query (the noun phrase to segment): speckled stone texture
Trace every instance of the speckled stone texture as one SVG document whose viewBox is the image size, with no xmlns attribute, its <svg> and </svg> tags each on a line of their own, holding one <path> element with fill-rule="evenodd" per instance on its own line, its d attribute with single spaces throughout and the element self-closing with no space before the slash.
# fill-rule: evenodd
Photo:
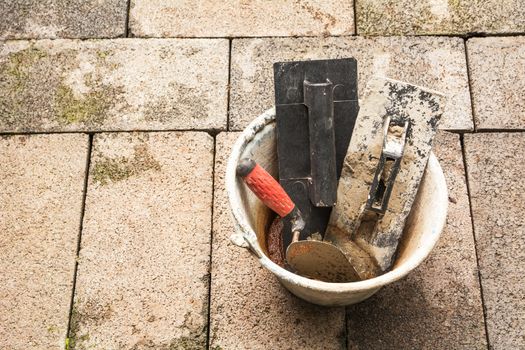
<svg viewBox="0 0 525 350">
<path fill-rule="evenodd" d="M 523 181 L 525 166 L 523 159 L 523 151 L 525 147 L 525 133 L 487 133 L 479 134 L 465 135 L 465 147 L 472 207 L 481 274 L 484 299 L 486 309 L 489 340 L 493 349 L 525 349 L 525 284 L 523 278 L 525 262 L 525 218 L 523 214 L 525 202 L 525 185 Z"/>
<path fill-rule="evenodd" d="M 88 41 L 70 40 L 10 41 L 0 43 L 0 131 L 136 130 L 195 129 L 225 128 L 226 122 L 229 44 L 227 40 L 185 39 L 117 39 Z"/>
<path fill-rule="evenodd" d="M 525 32 L 525 0 L 424 0 L 420 1 L 400 0 L 356 0 L 356 11 L 357 31 L 359 35 L 435 35 L 448 34 L 491 33 L 496 34 Z"/>
<path fill-rule="evenodd" d="M 459 136 L 441 131 L 434 140 L 434 150 L 443 168 L 449 191 L 449 208 L 446 227 L 437 245 L 424 263 L 404 279 L 382 289 L 370 299 L 347 308 L 348 324 L 348 349 L 487 349 L 474 243 L 472 231 L 468 197 Z"/>
<path fill-rule="evenodd" d="M 139 133 L 97 134 L 94 138 L 89 177 L 87 198 L 70 337 L 75 349 L 205 349 L 207 329 L 209 265 L 211 221 L 213 151 L 213 139 L 204 132 L 165 132 L 161 133 Z"/>
<path fill-rule="evenodd" d="M 0 39 L 25 39 L 48 38 L 111 38 L 125 35 L 127 4 L 127 0 L 5 0 L 0 2 Z"/>
<path fill-rule="evenodd" d="M 230 129 L 241 130 L 253 119 L 274 104 L 273 74 L 272 63 L 279 61 L 331 58 L 356 57 L 358 64 L 359 85 L 358 90 L 361 95 L 371 75 L 377 75 L 399 80 L 433 89 L 447 94 L 447 103 L 440 127 L 446 129 L 471 130 L 473 126 L 464 45 L 463 40 L 458 38 L 421 37 L 417 38 L 382 38 L 343 37 L 338 38 L 287 38 L 245 39 L 233 40 L 230 105 Z"/>
<path fill-rule="evenodd" d="M 525 129 L 525 37 L 516 37 L 473 38 L 467 41 L 468 60 L 471 80 L 471 87 L 475 121 L 477 129 Z"/>
<path fill-rule="evenodd" d="M 0 256 L 0 348 L 12 350 L 41 349 L 64 349 L 69 313 L 77 244 L 82 206 L 84 181 L 87 160 L 88 136 L 79 134 L 75 135 L 63 134 L 59 135 L 5 136 L 0 137 Z"/>
<path fill-rule="evenodd" d="M 186 0 L 165 0 L 161 1 L 139 0 L 131 0 L 130 23 L 131 31 L 134 36 L 144 37 L 203 37 L 292 36 L 345 35 L 354 34 L 354 14 L 352 1 L 286 0 L 271 1 L 261 0 L 192 1 Z"/>
<path fill-rule="evenodd" d="M 226 164 L 231 148 L 240 133 L 222 133 L 217 136 L 215 178 L 215 197 L 214 204 L 212 268 L 210 349 L 238 349 L 343 349 L 345 344 L 344 319 L 344 308 L 324 308 L 307 303 L 290 294 L 269 271 L 265 270 L 248 250 L 235 246 L 228 238 L 235 232 L 224 185 L 224 176 Z"/>
</svg>

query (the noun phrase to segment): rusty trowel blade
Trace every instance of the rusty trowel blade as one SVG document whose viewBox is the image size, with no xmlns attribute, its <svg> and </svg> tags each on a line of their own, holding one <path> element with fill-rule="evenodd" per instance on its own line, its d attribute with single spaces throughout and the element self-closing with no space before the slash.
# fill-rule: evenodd
<svg viewBox="0 0 525 350">
<path fill-rule="evenodd" d="M 342 251 L 332 244 L 321 241 L 307 240 L 305 241 L 299 241 L 291 243 L 287 248 L 286 257 L 288 264 L 294 269 L 296 273 L 302 276 L 322 281 L 339 283 L 356 281 L 360 280 L 359 276 Z"/>
</svg>

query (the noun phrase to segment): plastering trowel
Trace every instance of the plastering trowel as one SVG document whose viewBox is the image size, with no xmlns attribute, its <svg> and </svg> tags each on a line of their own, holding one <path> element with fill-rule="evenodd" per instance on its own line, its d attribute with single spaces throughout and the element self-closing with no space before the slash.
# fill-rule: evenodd
<svg viewBox="0 0 525 350">
<path fill-rule="evenodd" d="M 406 219 L 410 211 L 431 150 L 431 144 L 444 108 L 445 98 L 439 93 L 406 83 L 374 76 L 368 84 L 344 162 L 338 186 L 337 204 L 332 211 L 324 240 L 332 242 L 343 250 L 362 278 L 370 278 L 385 272 L 391 268 Z M 370 257 L 373 258 L 374 267 L 366 271 L 366 265 L 370 266 Z"/>
</svg>

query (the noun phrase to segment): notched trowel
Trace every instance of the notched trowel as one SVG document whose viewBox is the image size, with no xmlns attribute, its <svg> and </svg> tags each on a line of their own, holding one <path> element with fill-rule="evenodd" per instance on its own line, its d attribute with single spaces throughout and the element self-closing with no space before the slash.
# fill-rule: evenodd
<svg viewBox="0 0 525 350">
<path fill-rule="evenodd" d="M 358 110 L 357 89 L 357 61 L 352 58 L 340 59 L 274 63 L 277 145 L 280 183 L 300 210 L 305 222 L 305 228 L 301 231 L 299 239 L 304 240 L 314 233 L 324 234 L 332 206 L 336 203 L 337 189 L 337 180 L 341 172 L 343 162 L 351 136 Z M 292 241 L 291 222 L 284 218 L 283 243 L 285 250 Z"/>
<path fill-rule="evenodd" d="M 375 77 L 368 84 L 345 160 L 338 186 L 337 204 L 332 211 L 325 238 L 341 248 L 345 253 L 362 279 L 376 276 L 389 270 L 392 265 L 405 222 L 414 200 L 430 154 L 432 141 L 444 108 L 445 100 L 442 94 L 403 82 Z M 371 267 L 370 256 L 375 266 Z M 344 248 L 348 244 L 353 249 Z"/>
</svg>

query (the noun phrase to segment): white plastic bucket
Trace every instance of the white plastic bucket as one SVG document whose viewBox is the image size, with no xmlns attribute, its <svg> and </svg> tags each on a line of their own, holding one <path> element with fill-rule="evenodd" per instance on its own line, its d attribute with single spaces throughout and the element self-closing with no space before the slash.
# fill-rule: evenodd
<svg viewBox="0 0 525 350">
<path fill-rule="evenodd" d="M 254 120 L 243 132 L 233 147 L 228 163 L 225 178 L 228 195 L 236 230 L 231 239 L 238 246 L 251 249 L 262 265 L 273 273 L 288 290 L 299 297 L 313 303 L 321 305 L 348 305 L 357 303 L 368 298 L 384 286 L 402 278 L 419 265 L 429 254 L 437 242 L 445 224 L 448 202 L 448 194 L 445 179 L 437 158 L 431 153 L 426 170 L 410 215 L 406 224 L 396 261 L 392 270 L 378 277 L 364 281 L 345 283 L 330 283 L 309 279 L 295 274 L 273 263 L 266 255 L 266 231 L 272 216 L 270 212 L 247 188 L 236 176 L 236 167 L 239 160 L 245 157 L 252 158 L 273 175 L 277 176 L 277 164 L 275 122 L 275 109 L 270 109 Z"/>
</svg>

